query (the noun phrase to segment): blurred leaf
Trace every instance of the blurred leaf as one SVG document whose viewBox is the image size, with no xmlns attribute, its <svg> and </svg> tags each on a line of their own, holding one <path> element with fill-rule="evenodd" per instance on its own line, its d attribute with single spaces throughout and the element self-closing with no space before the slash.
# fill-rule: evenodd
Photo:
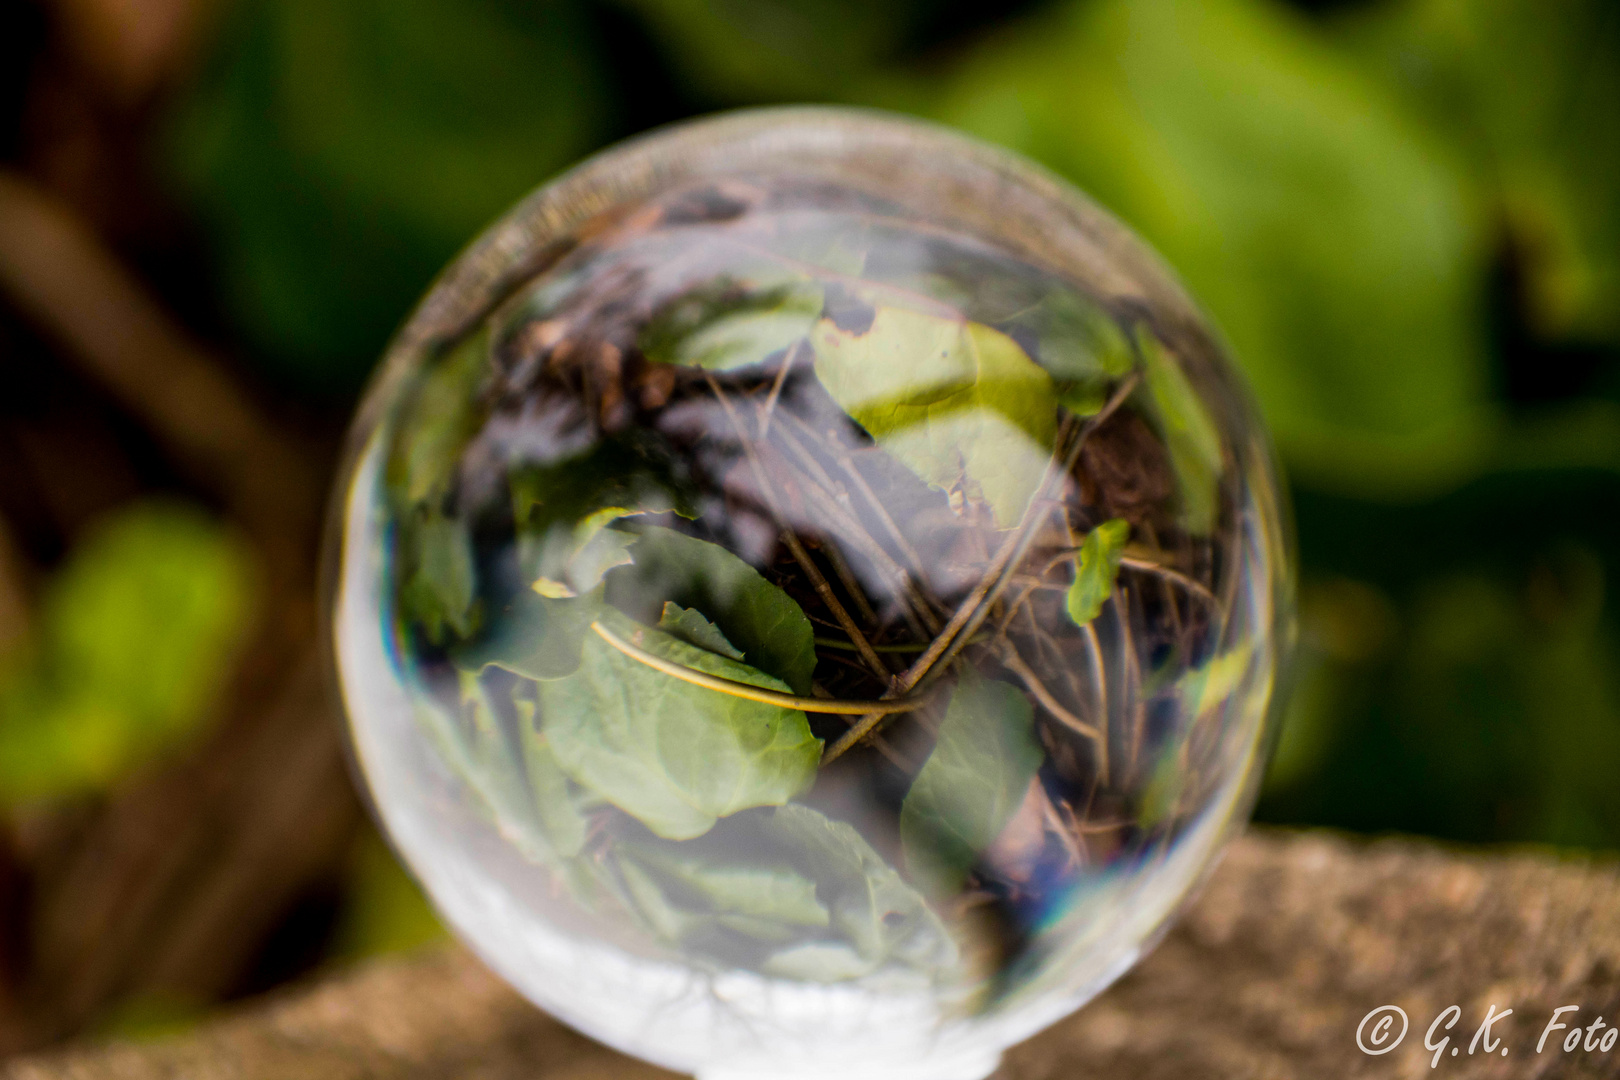
<svg viewBox="0 0 1620 1080">
<path fill-rule="evenodd" d="M 687 844 L 659 846 L 626 842 L 615 846 L 616 860 L 630 895 L 644 917 L 660 936 L 675 942 L 716 928 L 732 931 L 759 942 L 784 942 L 830 923 L 826 907 L 817 900 L 816 883 L 786 865 L 762 865 L 756 862 L 725 862 L 714 859 L 710 850 Z"/>
<path fill-rule="evenodd" d="M 803 339 L 822 311 L 823 299 L 821 287 L 806 279 L 790 280 L 783 284 L 761 286 L 723 278 L 685 295 L 655 315 L 641 335 L 641 348 L 652 362 L 681 364 L 722 371 L 757 363 Z"/>
<path fill-rule="evenodd" d="M 367 828 L 354 844 L 345 878 L 344 901 L 331 951 L 337 957 L 352 959 L 410 950 L 448 939 L 448 935 L 420 888 L 376 831 Z"/>
<path fill-rule="evenodd" d="M 986 325 L 880 302 L 861 323 L 834 314 L 820 319 L 811 335 L 817 376 L 833 398 L 894 457 L 935 488 L 989 504 L 1001 529 L 1016 526 L 1043 476 L 1056 428 L 1051 375 L 1031 360 L 1016 340 Z"/>
<path fill-rule="evenodd" d="M 1113 592 L 1125 544 L 1129 539 L 1130 525 L 1125 519 L 1114 519 L 1098 525 L 1088 533 L 1076 557 L 1076 575 L 1066 595 L 1066 609 L 1072 621 L 1078 626 L 1084 626 L 1095 618 Z"/>
<path fill-rule="evenodd" d="M 1218 508 L 1218 485 L 1224 466 L 1221 437 L 1206 407 L 1179 364 L 1151 331 L 1143 327 L 1136 335 L 1143 359 L 1145 383 L 1153 418 L 1161 430 L 1175 476 L 1182 525 L 1194 535 L 1208 535 L 1215 527 Z"/>
<path fill-rule="evenodd" d="M 532 590 L 520 590 L 490 621 L 490 629 L 483 637 L 452 652 L 453 662 L 464 671 L 476 673 L 488 666 L 498 667 L 528 679 L 539 681 L 565 678 L 577 671 L 584 642 L 589 635 L 588 627 L 602 611 L 602 593 L 600 589 L 576 598 L 544 597 Z"/>
<path fill-rule="evenodd" d="M 1620 59 L 1620 7 L 1608 0 L 1398 0 L 1369 8 L 1344 21 L 1342 38 L 1385 81 L 1405 92 L 1414 108 L 1430 119 L 1435 136 L 1448 140 L 1484 179 L 1523 262 L 1532 317 L 1545 335 L 1620 341 Z"/>
<path fill-rule="evenodd" d="M 750 807 L 780 804 L 808 789 L 815 779 L 821 748 L 803 713 L 694 685 L 631 659 L 593 633 L 587 633 L 579 671 L 564 679 L 537 683 L 543 732 L 559 764 L 573 780 L 637 818 L 658 836 L 684 840 L 704 834 L 720 818 Z M 600 619 L 618 634 L 666 660 L 737 682 L 783 692 L 790 690 L 786 683 L 740 662 L 704 650 L 662 632 L 640 626 L 608 609 Z"/>
<path fill-rule="evenodd" d="M 1019 807 L 1045 754 L 1034 735 L 1032 708 L 1024 694 L 1010 684 L 984 679 L 968 666 L 958 681 L 940 724 L 938 740 L 903 801 L 900 816 L 900 828 L 907 869 L 942 895 L 954 894 L 979 855 L 997 838 Z"/>
<path fill-rule="evenodd" d="M 954 75 L 937 111 L 941 117 L 1051 165 L 1124 217 L 1161 250 L 1230 337 L 1291 467 L 1311 482 L 1376 494 L 1398 494 L 1453 480 L 1476 462 L 1491 423 L 1478 324 L 1486 251 L 1466 178 L 1397 100 L 1333 50 L 1313 27 L 1270 0 L 1102 0 L 1069 4 L 987 43 Z"/>
<path fill-rule="evenodd" d="M 230 11 L 202 76 L 176 103 L 171 163 L 208 230 L 226 302 L 255 345 L 290 374 L 311 387 L 350 390 L 371 367 L 389 335 L 446 260 L 517 198 L 596 145 L 605 132 L 604 79 L 580 2 L 565 0 L 240 0 Z"/>
<path fill-rule="evenodd" d="M 690 88 L 714 101 L 732 104 L 847 98 L 852 84 L 869 78 L 884 57 L 893 51 L 923 5 L 917 0 L 872 3 L 861 0 L 618 0 L 641 15 L 651 33 L 665 45 L 671 61 Z"/>
<path fill-rule="evenodd" d="M 35 654 L 0 677 L 0 805 L 65 796 L 104 787 L 138 764 L 178 745 L 199 728 L 232 672 L 231 660 L 248 621 L 253 575 L 249 554 L 221 526 L 193 508 L 167 503 L 147 503 L 120 512 L 81 542 L 49 583 L 42 600 Z"/>
<path fill-rule="evenodd" d="M 446 628 L 463 640 L 472 633 L 475 624 L 476 572 L 471 540 L 466 522 L 434 511 L 415 518 L 408 530 L 409 542 L 406 553 L 412 568 L 400 588 L 400 602 L 405 619 L 421 625 L 429 640 L 437 643 L 446 640 Z"/>
</svg>

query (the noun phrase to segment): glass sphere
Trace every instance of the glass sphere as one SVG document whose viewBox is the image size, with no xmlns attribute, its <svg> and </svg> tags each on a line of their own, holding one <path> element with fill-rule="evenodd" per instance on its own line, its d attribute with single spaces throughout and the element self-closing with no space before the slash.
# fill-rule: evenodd
<svg viewBox="0 0 1620 1080">
<path fill-rule="evenodd" d="M 1030 164 L 937 128 L 861 112 L 795 108 L 738 114 L 661 131 L 602 153 L 524 200 L 447 269 L 393 344 L 357 419 L 332 521 L 331 630 L 356 758 L 381 822 L 447 922 L 498 972 L 544 1009 L 618 1049 L 700 1076 L 981 1077 L 1004 1049 L 1077 1008 L 1130 966 L 1164 929 L 1250 806 L 1268 742 L 1276 673 L 1290 628 L 1289 549 L 1271 452 L 1252 407 L 1205 321 L 1145 246 L 1079 194 Z"/>
</svg>

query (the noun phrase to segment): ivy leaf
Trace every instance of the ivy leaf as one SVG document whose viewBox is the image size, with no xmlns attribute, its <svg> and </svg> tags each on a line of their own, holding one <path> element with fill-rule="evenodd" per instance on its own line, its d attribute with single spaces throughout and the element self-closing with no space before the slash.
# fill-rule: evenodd
<svg viewBox="0 0 1620 1080">
<path fill-rule="evenodd" d="M 758 363 L 803 339 L 820 315 L 823 307 L 822 289 L 810 280 L 798 279 L 763 286 L 750 282 L 724 278 L 683 295 L 656 315 L 641 335 L 641 350 L 652 362 L 687 365 L 721 372 Z"/>
<path fill-rule="evenodd" d="M 412 567 L 400 589 L 400 600 L 404 617 L 420 625 L 431 642 L 443 643 L 447 628 L 460 638 L 467 638 L 473 631 L 476 620 L 474 608 L 476 577 L 471 541 L 464 521 L 432 511 L 423 516 L 412 516 L 416 524 L 410 531 L 410 543 L 414 550 L 407 553 Z"/>
<path fill-rule="evenodd" d="M 832 927 L 841 939 L 806 951 L 803 947 L 779 952 L 766 967 L 784 976 L 821 979 L 857 977 L 888 965 L 899 965 L 932 975 L 955 964 L 957 951 L 946 929 L 921 896 L 890 866 L 852 826 L 797 803 L 776 808 L 761 824 L 762 833 L 805 874 L 817 882 L 817 895 L 828 907 Z"/>
<path fill-rule="evenodd" d="M 482 638 L 456 649 L 451 656 L 458 668 L 474 673 L 492 665 L 532 680 L 541 681 L 564 678 L 578 669 L 585 638 L 594 637 L 587 628 L 603 611 L 601 586 L 590 593 L 576 598 L 547 598 L 532 590 L 521 590 L 489 621 L 488 631 Z"/>
<path fill-rule="evenodd" d="M 745 654 L 730 643 L 718 629 L 695 610 L 683 608 L 672 602 L 666 602 L 658 624 L 658 628 L 697 647 L 738 661 L 745 660 Z"/>
<path fill-rule="evenodd" d="M 813 627 L 797 603 L 743 560 L 718 545 L 687 536 L 665 527 L 644 526 L 630 550 L 634 565 L 614 569 L 607 577 L 608 600 L 616 607 L 651 618 L 660 616 L 665 602 L 696 610 L 713 622 L 725 639 L 741 649 L 748 664 L 783 681 L 795 694 L 808 694 L 815 662 Z"/>
<path fill-rule="evenodd" d="M 989 505 L 1000 528 L 1014 527 L 1038 487 L 1051 451 L 1056 427 L 1052 379 L 1014 339 L 986 325 L 879 302 L 868 319 L 827 316 L 818 322 L 811 334 L 816 373 L 828 392 L 885 450 L 935 488 Z"/>
<path fill-rule="evenodd" d="M 543 730 L 561 767 L 576 781 L 638 819 L 658 836 L 685 840 L 706 833 L 717 819 L 749 807 L 780 804 L 808 789 L 815 779 L 821 748 L 803 713 L 692 685 L 626 656 L 593 633 L 585 633 L 580 669 L 565 679 L 538 683 Z M 742 683 L 785 692 L 789 685 L 757 669 L 656 630 L 640 627 L 607 608 L 600 617 L 622 636 L 665 659 Z"/>
<path fill-rule="evenodd" d="M 943 894 L 956 891 L 979 854 L 989 847 L 1015 814 L 1044 755 L 1033 733 L 1033 710 L 1025 696 L 1012 685 L 983 678 L 967 667 L 955 687 L 943 718 L 937 743 L 902 803 L 899 828 L 907 865 L 913 875 Z"/>
<path fill-rule="evenodd" d="M 1076 558 L 1076 576 L 1067 592 L 1066 606 L 1069 616 L 1077 626 L 1085 626 L 1097 616 L 1114 589 L 1124 547 L 1129 537 L 1130 525 L 1125 519 L 1114 519 L 1096 526 L 1086 537 Z"/>
<path fill-rule="evenodd" d="M 1214 528 L 1218 511 L 1218 481 L 1224 468 L 1220 433 L 1185 372 L 1148 329 L 1142 327 L 1136 335 L 1143 359 L 1146 389 L 1152 405 L 1152 415 L 1163 437 L 1177 481 L 1182 526 L 1195 535 L 1206 535 Z"/>
</svg>

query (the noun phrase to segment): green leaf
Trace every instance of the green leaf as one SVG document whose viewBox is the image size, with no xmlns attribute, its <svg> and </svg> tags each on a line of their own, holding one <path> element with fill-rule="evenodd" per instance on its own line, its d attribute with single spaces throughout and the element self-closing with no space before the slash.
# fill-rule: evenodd
<svg viewBox="0 0 1620 1080">
<path fill-rule="evenodd" d="M 574 780 L 640 820 L 658 836 L 683 840 L 705 833 L 718 819 L 748 807 L 779 804 L 808 789 L 815 779 L 821 748 L 803 713 L 692 685 L 626 656 L 593 633 L 587 633 L 580 670 L 567 678 L 538 684 L 543 730 L 560 765 Z M 638 626 L 608 609 L 601 618 L 619 634 L 664 659 L 739 682 L 785 692 L 789 685 L 743 663 L 706 651 L 665 633 Z"/>
<path fill-rule="evenodd" d="M 1001 529 L 1015 526 L 1039 485 L 1052 448 L 1056 424 L 1052 379 L 1011 337 L 982 324 L 878 302 L 869 325 L 844 328 L 832 317 L 822 318 L 811 333 L 816 373 L 834 400 L 871 434 L 881 447 L 931 485 L 950 494 L 989 505 Z"/>
<path fill-rule="evenodd" d="M 791 804 L 774 809 L 761 825 L 762 832 L 799 870 L 817 882 L 817 895 L 828 907 L 833 928 L 841 939 L 809 951 L 791 949 L 778 953 L 767 967 L 785 976 L 818 979 L 856 977 L 894 964 L 931 975 L 942 973 L 956 963 L 957 950 L 943 924 L 925 902 L 853 827 L 803 805 Z"/>
<path fill-rule="evenodd" d="M 307 384 L 338 392 L 362 380 L 409 307 L 450 257 L 526 191 L 597 146 L 608 131 L 610 88 L 589 11 L 581 3 L 508 0 L 245 0 L 228 6 L 197 79 L 174 94 L 169 159 L 205 229 L 219 275 L 219 293 L 259 354 Z"/>
<path fill-rule="evenodd" d="M 558 764 L 548 742 L 539 729 L 536 703 L 521 694 L 528 691 L 520 683 L 513 693 L 519 720 L 519 735 L 533 807 L 548 846 L 560 857 L 578 856 L 585 843 L 587 823 L 570 781 Z"/>
<path fill-rule="evenodd" d="M 935 116 L 1036 158 L 1077 184 L 1137 228 L 1167 259 L 1211 313 L 1246 372 L 1292 472 L 1315 484 L 1380 495 L 1433 490 L 1476 468 L 1492 434 L 1489 368 L 1478 317 L 1489 255 L 1487 223 L 1455 158 L 1397 100 L 1329 44 L 1315 24 L 1273 0 L 1068 0 L 977 46 L 953 77 Z"/>
<path fill-rule="evenodd" d="M 748 664 L 783 681 L 796 694 L 808 694 L 815 662 L 813 627 L 798 604 L 746 562 L 717 545 L 660 526 L 643 527 L 630 551 L 633 565 L 616 569 L 607 575 L 607 597 L 615 607 L 652 619 L 660 617 L 666 601 L 695 610 L 714 623 L 724 638 L 742 651 Z"/>
<path fill-rule="evenodd" d="M 1048 290 L 1036 303 L 997 324 L 997 328 L 1020 340 L 1033 340 L 1030 355 L 1060 383 L 1102 384 L 1125 376 L 1135 367 L 1132 345 L 1118 322 L 1100 303 L 1072 288 L 1062 287 Z"/>
<path fill-rule="evenodd" d="M 609 570 L 632 562 L 629 550 L 635 539 L 633 534 L 605 528 L 604 523 L 640 513 L 625 507 L 607 507 L 590 515 L 570 532 L 566 528 L 549 530 L 544 544 L 526 552 L 520 549 L 520 562 L 534 578 L 531 587 L 540 595 L 550 598 L 570 598 L 595 588 Z"/>
<path fill-rule="evenodd" d="M 1178 362 L 1164 348 L 1151 331 L 1141 328 L 1136 336 L 1144 362 L 1145 382 L 1153 417 L 1163 437 L 1176 478 L 1182 526 L 1195 535 L 1206 535 L 1215 527 L 1218 510 L 1218 482 L 1224 468 L 1220 434 L 1201 399 Z"/>
<path fill-rule="evenodd" d="M 672 602 L 666 602 L 658 624 L 659 629 L 700 648 L 739 661 L 745 659 L 745 654 L 733 646 L 718 629 L 695 610 L 683 608 Z"/>
<path fill-rule="evenodd" d="M 253 562 L 240 540 L 195 507 L 153 501 L 124 509 L 89 532 L 45 585 L 32 647 L 9 655 L 0 675 L 0 807 L 33 800 L 67 797 L 104 788 L 140 764 L 180 747 L 204 727 L 232 673 L 234 656 L 252 614 L 255 579 Z"/>
<path fill-rule="evenodd" d="M 1067 591 L 1066 606 L 1068 614 L 1076 625 L 1084 626 L 1096 617 L 1114 589 L 1124 547 L 1129 538 L 1130 526 L 1124 519 L 1113 519 L 1097 526 L 1087 535 L 1076 558 L 1076 577 Z"/>
<path fill-rule="evenodd" d="M 412 549 L 407 555 L 412 567 L 399 592 L 403 617 L 421 625 L 429 640 L 438 643 L 445 641 L 447 629 L 463 640 L 471 634 L 475 625 L 476 572 L 470 538 L 464 521 L 432 511 L 423 516 L 412 516 L 416 526 L 409 529 Z"/>
<path fill-rule="evenodd" d="M 688 89 L 701 100 L 743 105 L 812 100 L 837 100 L 849 94 L 851 85 L 871 77 L 901 40 L 909 22 L 925 7 L 915 0 L 875 4 L 852 0 L 624 0 L 627 6 L 641 16 L 654 40 L 662 44 L 667 58 Z"/>
<path fill-rule="evenodd" d="M 614 857 L 635 906 L 659 936 L 675 943 L 719 930 L 730 931 L 754 942 L 777 943 L 788 941 L 829 925 L 828 909 L 817 899 L 816 884 L 787 865 L 727 860 L 709 848 L 685 844 L 657 845 L 627 842 L 617 845 Z"/>
<path fill-rule="evenodd" d="M 965 668 L 952 694 L 934 748 L 901 805 L 900 830 L 907 866 L 913 875 L 944 895 L 956 891 L 979 855 L 994 841 L 1018 809 L 1044 756 L 1033 730 L 1033 710 L 1024 694 L 1009 684 L 981 678 L 972 668 Z"/>
<path fill-rule="evenodd" d="M 562 679 L 579 669 L 582 645 L 591 634 L 588 626 L 603 613 L 601 586 L 585 596 L 574 598 L 547 598 L 530 589 L 518 592 L 489 620 L 485 635 L 453 651 L 452 658 L 459 669 L 475 673 L 492 665 L 536 681 Z"/>
<path fill-rule="evenodd" d="M 1620 27 L 1611 0 L 1399 0 L 1369 6 L 1338 22 L 1336 37 L 1428 122 L 1428 131 L 1469 163 L 1510 236 L 1532 321 L 1545 336 L 1620 342 L 1620 109 Z"/>
<path fill-rule="evenodd" d="M 443 496 L 458 464 L 463 447 L 477 427 L 480 415 L 478 389 L 490 367 L 488 330 L 481 329 L 454 346 L 447 354 L 435 361 L 416 386 L 395 430 L 389 466 L 389 482 L 401 511 Z"/>
<path fill-rule="evenodd" d="M 765 285 L 723 277 L 685 295 L 658 313 L 641 334 L 641 349 L 650 361 L 724 371 L 757 363 L 805 338 L 824 307 L 821 288 L 805 278 Z"/>
<path fill-rule="evenodd" d="M 473 672 L 459 672 L 460 716 L 456 731 L 460 751 L 458 763 L 463 779 L 471 786 L 487 808 L 499 832 L 535 862 L 552 863 L 558 855 L 547 840 L 546 831 L 537 817 L 535 804 L 521 767 L 524 755 L 502 721 L 483 681 Z"/>
</svg>

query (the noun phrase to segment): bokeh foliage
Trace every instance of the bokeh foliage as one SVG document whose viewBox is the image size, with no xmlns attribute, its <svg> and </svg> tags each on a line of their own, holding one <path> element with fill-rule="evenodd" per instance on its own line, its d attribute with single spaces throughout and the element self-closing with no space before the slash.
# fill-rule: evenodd
<svg viewBox="0 0 1620 1080">
<path fill-rule="evenodd" d="M 1274 820 L 1607 848 L 1620 846 L 1620 633 L 1609 588 L 1620 566 L 1620 5 L 1601 0 L 1031 0 L 995 7 L 940 0 L 411 0 L 237 0 L 225 6 L 195 77 L 170 101 L 156 160 L 207 246 L 222 309 L 269 381 L 327 405 L 354 394 L 393 331 L 445 261 L 509 204 L 594 149 L 656 123 L 729 106 L 813 100 L 903 109 L 1009 146 L 1071 179 L 1149 238 L 1211 313 L 1247 374 L 1291 475 L 1303 570 L 1303 644 L 1288 721 L 1261 811 Z M 237 542 L 191 510 L 141 507 L 85 540 L 49 584 L 28 646 L 0 660 L 0 790 L 9 804 L 103 786 L 204 723 L 251 603 L 252 569 Z M 343 948 L 357 952 L 429 934 L 424 908 L 378 850 L 357 854 L 355 903 L 377 917 L 344 916 Z"/>
</svg>

